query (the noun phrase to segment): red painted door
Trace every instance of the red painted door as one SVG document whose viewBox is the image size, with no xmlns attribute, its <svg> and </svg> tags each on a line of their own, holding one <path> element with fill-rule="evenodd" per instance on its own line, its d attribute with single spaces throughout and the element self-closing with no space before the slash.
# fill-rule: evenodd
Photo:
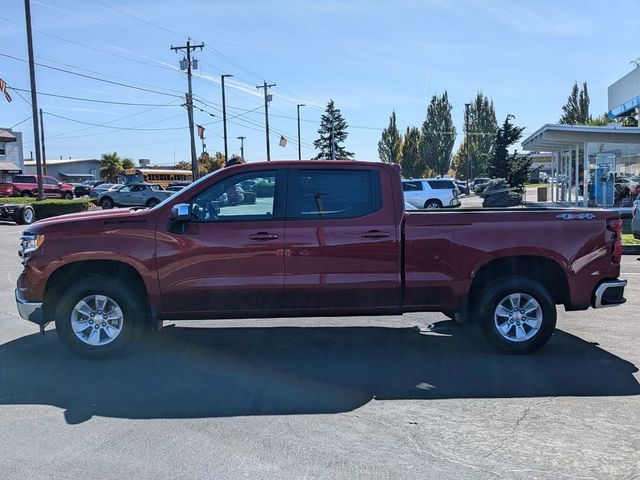
<svg viewBox="0 0 640 480">
<path fill-rule="evenodd" d="M 256 171 L 228 176 L 195 194 L 187 203 L 191 204 L 193 220 L 184 224 L 184 230 L 162 231 L 158 224 L 157 247 L 158 271 L 166 318 L 179 317 L 235 316 L 257 314 L 280 307 L 284 289 L 284 250 L 285 232 L 283 200 L 287 169 L 273 169 Z M 229 192 L 234 192 L 234 198 L 229 198 Z"/>
<path fill-rule="evenodd" d="M 288 198 L 285 274 L 285 287 L 290 308 L 307 309 L 321 311 L 396 307 L 400 305 L 400 243 L 398 223 L 392 205 L 383 205 L 383 193 L 391 190 L 391 180 L 387 172 L 381 169 L 362 168 L 334 169 L 328 168 L 290 168 Z M 386 201 L 393 202 L 391 195 L 386 195 Z"/>
</svg>

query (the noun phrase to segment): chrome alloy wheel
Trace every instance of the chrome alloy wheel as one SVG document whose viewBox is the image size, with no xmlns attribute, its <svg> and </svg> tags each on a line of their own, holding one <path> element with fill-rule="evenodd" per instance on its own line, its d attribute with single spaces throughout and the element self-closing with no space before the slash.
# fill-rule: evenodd
<svg viewBox="0 0 640 480">
<path fill-rule="evenodd" d="M 122 331 L 123 323 L 123 315 L 122 310 L 118 304 L 112 298 L 102 295 L 89 295 L 78 302 L 73 309 L 71 315 L 71 324 L 76 337 L 84 343 L 94 346 L 101 346 L 106 345 L 114 341 Z"/>
<path fill-rule="evenodd" d="M 494 322 L 497 332 L 505 339 L 512 342 L 523 342 L 528 340 L 535 336 L 539 331 L 542 325 L 543 319 L 543 314 L 541 306 L 537 300 L 531 296 L 525 293 L 513 293 L 501 299 L 496 308 L 494 314 Z"/>
</svg>

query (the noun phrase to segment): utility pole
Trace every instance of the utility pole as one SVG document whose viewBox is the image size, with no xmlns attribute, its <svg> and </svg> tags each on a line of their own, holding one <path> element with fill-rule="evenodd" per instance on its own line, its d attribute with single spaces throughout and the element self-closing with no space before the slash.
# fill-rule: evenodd
<svg viewBox="0 0 640 480">
<path fill-rule="evenodd" d="M 45 137 L 43 119 L 43 112 L 41 108 L 39 109 L 40 115 L 40 126 L 42 154 L 42 165 L 43 175 L 47 175 L 46 157 L 45 142 Z"/>
<path fill-rule="evenodd" d="M 25 0 L 25 14 L 29 60 L 30 80 L 31 94 L 32 114 L 34 137 L 34 144 L 36 152 L 36 164 L 37 182 L 38 200 L 42 200 L 43 196 L 41 152 L 38 119 L 37 94 L 35 72 L 35 68 L 33 47 L 31 21 L 30 0 Z"/>
<path fill-rule="evenodd" d="M 269 128 L 268 103 L 271 99 L 271 96 L 267 94 L 270 87 L 276 86 L 276 84 L 268 84 L 265 80 L 263 84 L 255 87 L 258 89 L 264 89 L 265 116 L 265 123 L 266 141 L 267 161 L 270 161 L 270 149 Z"/>
<path fill-rule="evenodd" d="M 465 151 L 468 167 L 468 171 L 467 188 L 470 192 L 469 186 L 470 186 L 471 177 L 472 173 L 471 160 L 469 153 L 469 131 L 468 133 L 469 127 L 469 111 L 471 104 L 469 103 L 465 103 Z"/>
<path fill-rule="evenodd" d="M 247 138 L 244 136 L 240 136 L 236 138 L 241 141 L 241 158 L 244 162 L 244 140 Z"/>
<path fill-rule="evenodd" d="M 225 78 L 230 77 L 234 75 L 226 74 L 221 75 L 222 98 L 223 120 L 224 147 L 224 154 L 225 166 L 228 161 L 228 154 L 227 133 L 226 108 L 225 87 Z"/>
<path fill-rule="evenodd" d="M 191 60 L 191 51 L 200 48 L 201 50 L 204 46 L 204 43 L 192 46 L 189 38 L 185 46 L 179 46 L 177 47 L 171 46 L 171 50 L 177 51 L 182 50 L 186 50 L 186 58 L 179 62 L 181 70 L 187 70 L 188 84 L 188 92 L 186 95 L 186 105 L 188 113 L 188 117 L 190 134 L 190 140 L 192 167 L 193 180 L 198 179 L 198 170 L 194 131 L 193 99 L 192 94 L 192 68 L 197 70 L 197 60 Z"/>
<path fill-rule="evenodd" d="M 307 105 L 303 104 L 298 104 L 297 107 L 297 125 L 298 155 L 298 159 L 301 160 L 301 138 L 300 119 L 300 107 L 303 107 Z"/>
</svg>

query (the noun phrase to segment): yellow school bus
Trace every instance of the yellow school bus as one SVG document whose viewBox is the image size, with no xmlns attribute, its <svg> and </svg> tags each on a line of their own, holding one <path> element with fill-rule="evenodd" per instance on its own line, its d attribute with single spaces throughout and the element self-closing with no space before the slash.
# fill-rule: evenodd
<svg viewBox="0 0 640 480">
<path fill-rule="evenodd" d="M 170 184 L 175 182 L 188 183 L 192 181 L 192 172 L 187 170 L 175 169 L 138 168 L 131 169 L 127 169 L 121 177 L 124 184 L 137 183 L 149 183 L 161 185 L 164 189 Z"/>
</svg>

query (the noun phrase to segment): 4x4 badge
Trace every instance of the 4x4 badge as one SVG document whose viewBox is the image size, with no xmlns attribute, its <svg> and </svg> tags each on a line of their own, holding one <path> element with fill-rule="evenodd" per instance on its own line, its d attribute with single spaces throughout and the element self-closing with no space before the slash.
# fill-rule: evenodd
<svg viewBox="0 0 640 480">
<path fill-rule="evenodd" d="M 555 218 L 566 220 L 571 220 L 575 219 L 582 220 L 590 220 L 596 218 L 595 214 L 589 213 L 582 213 L 578 214 L 568 213 L 563 213 L 565 214 L 560 214 Z"/>
</svg>

